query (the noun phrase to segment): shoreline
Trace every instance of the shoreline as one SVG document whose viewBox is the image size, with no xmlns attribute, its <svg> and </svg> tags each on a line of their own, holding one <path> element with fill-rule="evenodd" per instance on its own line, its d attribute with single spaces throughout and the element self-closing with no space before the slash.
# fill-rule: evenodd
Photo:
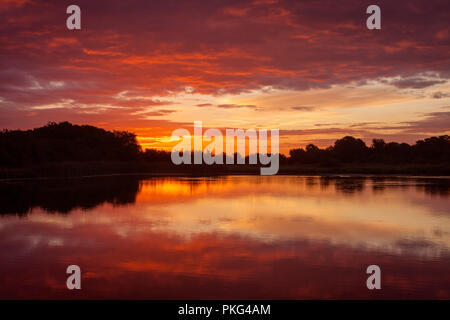
<svg viewBox="0 0 450 320">
<path fill-rule="evenodd" d="M 206 177 L 229 176 L 260 176 L 260 165 L 213 165 L 209 166 L 203 165 L 198 166 L 184 165 L 179 166 L 163 163 L 146 163 L 124 162 L 118 163 L 110 162 L 94 163 L 52 163 L 21 168 L 0 168 L 0 181 L 18 181 L 54 179 L 118 176 L 179 177 Z M 408 166 L 389 165 L 349 164 L 338 167 L 325 167 L 305 165 L 282 164 L 276 176 L 326 176 L 334 177 L 345 176 L 354 177 L 361 176 L 368 177 L 372 176 L 379 177 L 384 176 L 389 177 L 450 178 L 450 165 L 440 164 L 415 164 Z"/>
</svg>

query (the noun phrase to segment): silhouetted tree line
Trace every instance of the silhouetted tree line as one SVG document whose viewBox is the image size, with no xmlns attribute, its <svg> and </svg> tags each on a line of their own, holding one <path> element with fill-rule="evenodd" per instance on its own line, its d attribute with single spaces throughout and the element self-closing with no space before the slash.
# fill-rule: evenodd
<svg viewBox="0 0 450 320">
<path fill-rule="evenodd" d="M 87 162 L 94 161 L 99 162 L 124 161 L 131 162 L 135 161 L 152 163 L 154 162 L 171 164 L 170 152 L 151 149 L 142 150 L 136 139 L 136 134 L 124 131 L 110 131 L 86 125 L 74 125 L 68 122 L 50 123 L 43 127 L 25 131 L 19 130 L 3 130 L 0 134 L 0 167 L 22 167 L 34 164 L 68 162 Z M 290 150 L 288 158 L 280 154 L 280 164 L 307 164 L 325 166 L 334 166 L 343 164 L 360 163 L 408 164 L 415 163 L 450 163 L 450 139 L 448 135 L 436 137 L 432 137 L 417 141 L 414 145 L 392 142 L 387 143 L 381 139 L 373 139 L 372 146 L 367 146 L 363 140 L 348 136 L 335 141 L 334 145 L 327 148 L 320 148 L 311 143 L 305 148 L 298 148 Z M 234 154 L 235 164 L 240 155 Z M 248 156 L 244 163 L 249 163 Z"/>
<path fill-rule="evenodd" d="M 130 161 L 137 160 L 141 155 L 141 149 L 136 139 L 136 135 L 132 133 L 123 131 L 114 131 L 112 132 L 92 126 L 84 125 L 73 125 L 68 122 L 62 122 L 60 123 L 49 123 L 45 126 L 31 130 L 24 131 L 20 130 L 3 130 L 0 134 L 0 165 L 12 167 L 25 166 L 33 164 L 53 162 L 63 162 L 72 161 L 76 162 L 95 161 Z"/>
<path fill-rule="evenodd" d="M 373 139 L 372 145 L 368 147 L 363 140 L 348 136 L 336 141 L 333 146 L 322 149 L 312 144 L 307 145 L 305 149 L 299 148 L 290 150 L 289 162 L 294 163 L 298 163 L 328 165 L 336 165 L 346 163 L 380 163 L 391 164 L 414 163 L 446 163 L 450 162 L 450 138 L 448 135 L 432 137 L 417 141 L 413 146 L 406 143 L 391 142 L 387 143 L 382 139 Z"/>
</svg>

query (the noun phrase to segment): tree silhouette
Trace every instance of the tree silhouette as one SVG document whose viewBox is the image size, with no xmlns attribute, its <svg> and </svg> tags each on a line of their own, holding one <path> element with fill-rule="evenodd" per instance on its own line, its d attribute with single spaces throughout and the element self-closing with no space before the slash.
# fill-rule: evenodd
<svg viewBox="0 0 450 320">
<path fill-rule="evenodd" d="M 339 159 L 344 162 L 364 161 L 367 157 L 368 153 L 368 149 L 365 143 L 361 139 L 357 139 L 351 136 L 347 136 L 343 138 L 338 140 L 334 144 L 332 151 L 336 156 Z"/>
<path fill-rule="evenodd" d="M 0 167 L 25 167 L 37 164 L 73 162 L 139 162 L 171 164 L 170 152 L 151 149 L 141 150 L 134 133 L 123 131 L 108 131 L 88 125 L 74 125 L 68 122 L 55 123 L 51 122 L 45 126 L 31 130 L 4 130 L 0 132 Z M 320 148 L 313 144 L 309 144 L 304 148 L 291 149 L 288 158 L 280 154 L 280 164 L 304 164 L 328 167 L 332 167 L 344 164 L 430 164 L 450 164 L 450 139 L 448 135 L 432 137 L 417 141 L 413 146 L 403 143 L 391 142 L 387 143 L 381 139 L 373 139 L 371 147 L 367 147 L 363 140 L 351 136 L 347 136 L 335 141 L 334 145 L 326 148 Z M 234 154 L 235 163 L 241 155 Z M 245 163 L 249 163 L 247 155 Z"/>
<path fill-rule="evenodd" d="M 5 166 L 25 166 L 39 163 L 77 161 L 130 161 L 137 160 L 141 154 L 141 149 L 136 139 L 136 135 L 132 133 L 119 131 L 112 132 L 91 126 L 83 125 L 84 126 L 74 125 L 68 122 L 52 123 L 52 122 L 43 127 L 25 131 L 15 130 L 5 130 L 0 133 L 0 165 Z"/>
</svg>

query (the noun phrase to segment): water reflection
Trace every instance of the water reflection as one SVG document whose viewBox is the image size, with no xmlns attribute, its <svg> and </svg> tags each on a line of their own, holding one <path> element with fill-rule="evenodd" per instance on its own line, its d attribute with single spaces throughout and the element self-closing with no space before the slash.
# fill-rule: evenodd
<svg viewBox="0 0 450 320">
<path fill-rule="evenodd" d="M 0 183 L 0 297 L 9 298 L 328 298 L 450 298 L 450 243 L 449 180 L 444 178 L 320 177 L 277 177 L 243 176 L 216 178 L 145 178 L 118 176 L 99 178 Z M 65 290 L 65 266 L 78 263 L 84 272 L 83 290 L 76 292 Z M 383 290 L 374 293 L 365 288 L 365 267 L 371 264 L 380 264 L 383 274 Z"/>
<path fill-rule="evenodd" d="M 101 177 L 82 179 L 62 179 L 36 180 L 27 182 L 19 181 L 7 181 L 0 183 L 0 214 L 9 214 L 26 215 L 32 212 L 33 209 L 40 208 L 50 213 L 68 213 L 75 209 L 90 210 L 103 203 L 109 203 L 113 205 L 131 204 L 136 202 L 136 196 L 140 189 L 140 181 L 134 177 L 118 176 Z"/>
</svg>

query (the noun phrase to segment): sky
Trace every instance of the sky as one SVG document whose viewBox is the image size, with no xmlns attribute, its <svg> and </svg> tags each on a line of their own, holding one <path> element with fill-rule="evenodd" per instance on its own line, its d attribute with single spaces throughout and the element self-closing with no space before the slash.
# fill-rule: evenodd
<svg viewBox="0 0 450 320">
<path fill-rule="evenodd" d="M 246 0 L 86 1 L 0 0 L 0 129 L 28 129 L 43 126 L 49 122 L 69 121 L 76 124 L 90 124 L 110 130 L 128 130 L 136 133 L 143 148 L 169 149 L 175 144 L 169 140 L 173 130 L 181 127 L 192 131 L 193 121 L 201 120 L 204 128 L 280 129 L 280 151 L 286 153 L 292 148 L 312 143 L 324 147 L 348 134 L 362 139 L 369 145 L 374 138 L 411 143 L 429 136 L 450 134 L 450 2 L 446 0 L 406 0 L 386 1 L 342 0 L 306 1 Z M 68 30 L 66 26 L 66 7 L 76 3 L 81 9 L 81 30 Z M 381 9 L 381 30 L 366 29 L 366 7 L 376 3 Z"/>
</svg>

